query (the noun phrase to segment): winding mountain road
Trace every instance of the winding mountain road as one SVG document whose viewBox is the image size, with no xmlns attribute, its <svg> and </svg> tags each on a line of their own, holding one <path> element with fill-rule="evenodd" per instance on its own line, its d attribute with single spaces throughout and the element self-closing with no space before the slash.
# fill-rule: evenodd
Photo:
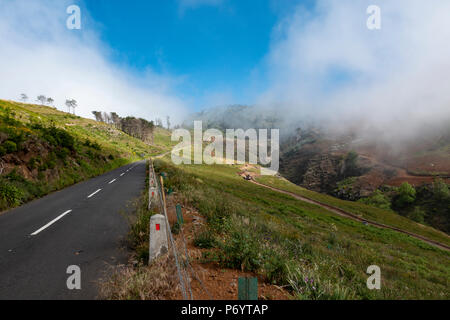
<svg viewBox="0 0 450 320">
<path fill-rule="evenodd" d="M 109 266 L 127 262 L 127 255 L 125 242 L 129 226 L 124 216 L 120 214 L 122 210 L 129 210 L 129 201 L 139 196 L 145 185 L 146 161 L 141 161 L 117 169 L 107 173 L 56 192 L 4 213 L 0 215 L 0 299 L 95 299 L 98 294 L 98 280 L 105 276 Z M 69 290 L 66 283 L 71 274 L 67 274 L 67 268 L 73 264 L 81 268 L 81 289 Z"/>
</svg>

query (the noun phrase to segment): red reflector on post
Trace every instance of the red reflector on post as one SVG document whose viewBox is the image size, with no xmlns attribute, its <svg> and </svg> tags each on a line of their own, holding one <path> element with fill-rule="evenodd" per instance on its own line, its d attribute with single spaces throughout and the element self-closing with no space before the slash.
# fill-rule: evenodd
<svg viewBox="0 0 450 320">
<path fill-rule="evenodd" d="M 160 224 L 156 224 L 156 230 L 159 231 L 160 229 Z"/>
</svg>

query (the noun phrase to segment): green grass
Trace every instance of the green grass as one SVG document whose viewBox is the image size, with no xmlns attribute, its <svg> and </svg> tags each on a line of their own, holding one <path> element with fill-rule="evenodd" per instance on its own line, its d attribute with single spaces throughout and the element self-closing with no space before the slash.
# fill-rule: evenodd
<svg viewBox="0 0 450 320">
<path fill-rule="evenodd" d="M 445 244 L 450 245 L 450 237 L 444 233 L 435 229 L 415 222 L 399 215 L 391 210 L 382 209 L 367 205 L 359 202 L 347 201 L 335 198 L 331 196 L 308 190 L 292 183 L 287 180 L 271 176 L 259 176 L 256 180 L 261 183 L 283 190 L 326 204 L 342 209 L 370 220 L 405 230 Z"/>
<path fill-rule="evenodd" d="M 7 168 L 0 177 L 0 210 L 8 209 L 22 204 L 33 199 L 101 174 L 131 162 L 143 159 L 169 151 L 173 144 L 170 140 L 170 132 L 161 128 L 156 128 L 155 133 L 154 145 L 149 145 L 116 129 L 111 125 L 80 117 L 60 111 L 50 107 L 0 100 L 0 155 L 2 163 Z"/>
<path fill-rule="evenodd" d="M 170 140 L 170 132 L 164 129 L 158 127 L 155 131 L 155 144 L 150 146 L 139 140 L 128 135 L 108 124 L 80 117 L 45 106 L 18 103 L 18 102 L 0 100 L 0 108 L 4 110 L 9 107 L 15 114 L 16 119 L 25 124 L 33 122 L 38 122 L 45 126 L 55 125 L 62 128 L 73 135 L 77 138 L 82 140 L 89 139 L 98 143 L 105 149 L 117 152 L 134 160 L 158 154 L 167 151 L 169 147 L 174 145 Z"/>
<path fill-rule="evenodd" d="M 450 299 L 449 286 L 450 274 L 449 253 L 418 240 L 397 232 L 365 225 L 332 213 L 316 205 L 306 203 L 289 196 L 245 181 L 237 175 L 238 167 L 218 165 L 185 165 L 174 167 L 169 159 L 165 160 L 155 160 L 155 169 L 169 173 L 165 185 L 175 190 L 185 203 L 194 206 L 206 219 L 209 239 L 199 236 L 199 244 L 211 247 L 204 255 L 205 261 L 214 261 L 224 266 L 255 272 L 269 282 L 286 285 L 294 297 L 301 299 Z M 366 287 L 367 267 L 374 264 L 381 268 L 382 290 L 370 290 Z M 305 277 L 314 279 L 313 285 L 304 281 Z"/>
</svg>

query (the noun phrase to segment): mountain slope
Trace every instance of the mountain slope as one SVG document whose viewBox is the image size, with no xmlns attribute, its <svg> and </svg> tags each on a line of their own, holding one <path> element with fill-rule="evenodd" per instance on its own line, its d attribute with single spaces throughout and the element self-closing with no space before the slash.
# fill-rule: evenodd
<svg viewBox="0 0 450 320">
<path fill-rule="evenodd" d="M 127 163 L 165 152 L 170 149 L 170 132 L 160 128 L 155 128 L 155 143 L 151 146 L 116 129 L 111 125 L 75 116 L 50 107 L 0 100 L 0 210 L 6 209 L 20 205 L 28 201 L 46 194 L 111 170 Z"/>
</svg>

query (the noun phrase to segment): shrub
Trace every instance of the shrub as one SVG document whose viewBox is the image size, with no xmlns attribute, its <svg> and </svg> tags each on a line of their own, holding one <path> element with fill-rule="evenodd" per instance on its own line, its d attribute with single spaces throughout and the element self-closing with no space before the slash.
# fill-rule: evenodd
<svg viewBox="0 0 450 320">
<path fill-rule="evenodd" d="M 405 182 L 398 188 L 397 194 L 394 198 L 393 200 L 393 204 L 396 209 L 404 209 L 410 206 L 413 204 L 416 198 L 416 190 L 409 183 Z"/>
<path fill-rule="evenodd" d="M 22 175 L 18 174 L 16 168 L 14 168 L 9 174 L 4 177 L 8 179 L 6 180 L 13 181 L 24 182 L 26 181 L 24 177 Z"/>
<path fill-rule="evenodd" d="M 2 146 L 0 146 L 0 157 L 6 154 L 6 149 Z"/>
<path fill-rule="evenodd" d="M 51 144 L 55 146 L 65 147 L 66 148 L 70 150 L 74 150 L 75 140 L 73 136 L 69 133 L 62 129 L 51 126 L 53 127 L 43 129 L 44 132 L 43 137 L 46 140 Z"/>
<path fill-rule="evenodd" d="M 49 168 L 48 167 L 47 163 L 43 163 L 39 166 L 38 170 L 41 172 L 45 171 Z M 39 179 L 43 178 L 43 175 L 42 177 L 38 176 Z"/>
<path fill-rule="evenodd" d="M 47 161 L 47 165 L 48 169 L 54 169 L 56 166 L 56 161 L 52 159 L 51 159 Z"/>
<path fill-rule="evenodd" d="M 438 179 L 433 182 L 432 188 L 435 200 L 440 201 L 445 201 L 449 199 L 450 197 L 450 190 L 447 184 L 441 179 Z"/>
<path fill-rule="evenodd" d="M 29 169 L 32 170 L 36 168 L 37 168 L 37 167 L 40 162 L 38 158 L 34 157 L 32 158 L 31 158 L 28 164 Z"/>
<path fill-rule="evenodd" d="M 65 160 L 70 153 L 70 150 L 68 148 L 64 147 L 63 148 L 56 150 L 56 156 L 61 159 Z"/>
<path fill-rule="evenodd" d="M 408 213 L 407 217 L 410 219 L 419 223 L 424 223 L 424 219 L 426 214 L 424 210 L 423 210 L 419 207 L 415 207 L 413 211 L 409 213 Z"/>
<path fill-rule="evenodd" d="M 376 190 L 372 195 L 366 198 L 363 198 L 357 201 L 359 202 L 376 207 L 387 210 L 391 208 L 391 203 L 389 199 L 379 190 Z"/>
<path fill-rule="evenodd" d="M 7 182 L 3 180 L 0 180 L 0 196 L 2 200 L 8 204 L 8 206 L 12 207 L 20 205 L 22 201 L 23 194 L 21 190 Z"/>
<path fill-rule="evenodd" d="M 181 227 L 179 223 L 177 221 L 176 224 L 175 222 L 171 228 L 171 232 L 174 234 L 179 234 Z"/>
<path fill-rule="evenodd" d="M 8 140 L 3 143 L 3 147 L 5 148 L 7 154 L 8 153 L 12 153 L 17 151 L 17 144 L 15 142 Z"/>
<path fill-rule="evenodd" d="M 220 259 L 221 264 L 229 268 L 240 269 L 244 271 L 257 271 L 261 266 L 261 260 L 259 254 L 259 248 L 258 244 L 248 233 L 241 231 L 234 231 L 229 239 L 222 246 L 223 253 Z"/>
<path fill-rule="evenodd" d="M 57 156 L 54 152 L 50 152 L 52 153 L 49 153 L 48 157 L 45 161 L 46 165 L 48 169 L 52 169 L 56 167 L 57 161 Z"/>
<path fill-rule="evenodd" d="M 216 245 L 216 241 L 212 233 L 212 232 L 206 230 L 202 232 L 195 236 L 194 241 L 194 245 L 197 247 L 207 249 L 214 248 Z"/>
<path fill-rule="evenodd" d="M 101 150 L 101 146 L 96 142 L 95 142 L 91 144 L 91 147 L 96 150 L 100 151 Z"/>
<path fill-rule="evenodd" d="M 264 268 L 265 275 L 268 281 L 273 284 L 283 285 L 288 284 L 288 270 L 285 259 L 278 254 L 277 254 L 272 251 L 268 255 L 265 259 Z"/>
</svg>

